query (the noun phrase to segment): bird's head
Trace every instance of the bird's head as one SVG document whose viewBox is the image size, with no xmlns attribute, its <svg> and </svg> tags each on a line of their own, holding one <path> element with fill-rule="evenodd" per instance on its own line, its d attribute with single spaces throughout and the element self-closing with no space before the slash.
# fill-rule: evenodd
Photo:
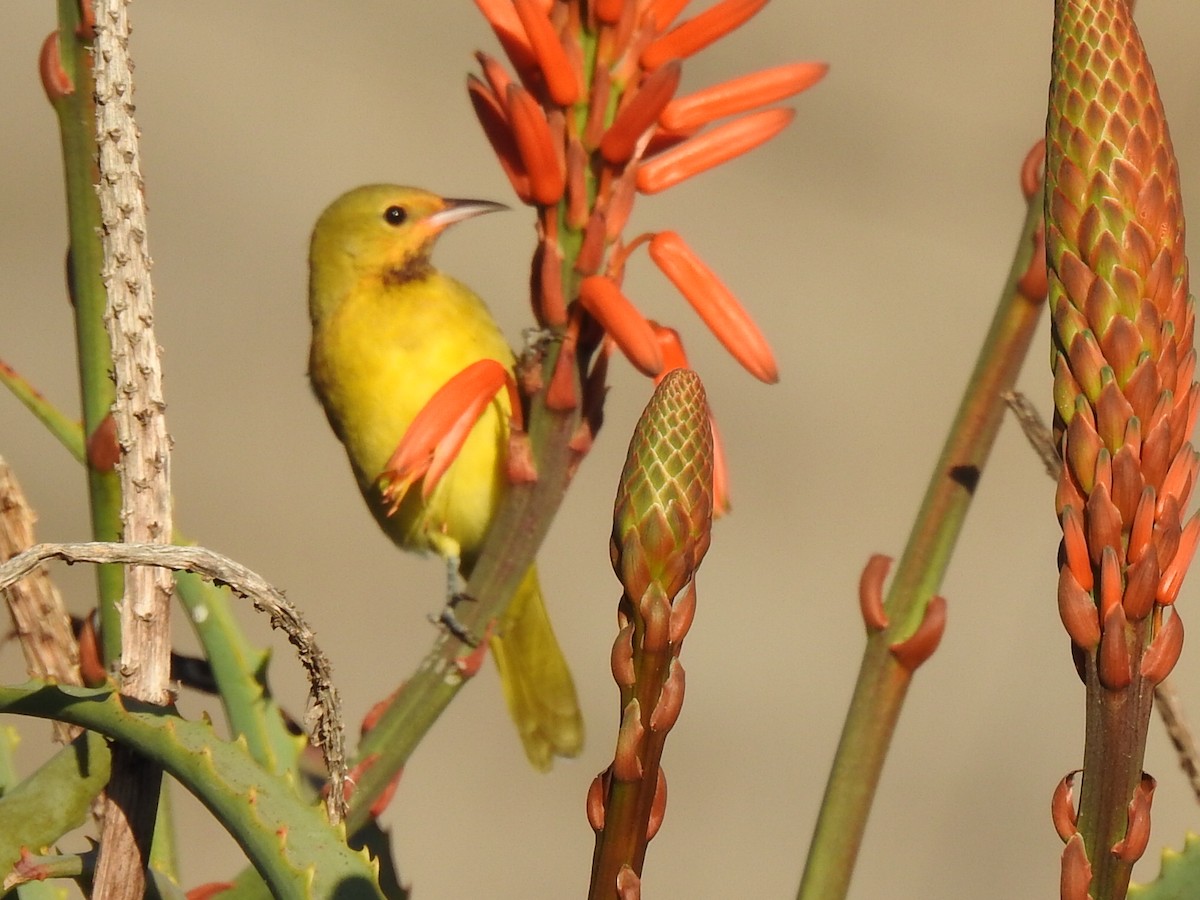
<svg viewBox="0 0 1200 900">
<path fill-rule="evenodd" d="M 379 277 L 386 281 L 397 282 L 420 276 L 430 269 L 429 254 L 436 239 L 449 226 L 474 216 L 507 208 L 503 204 L 478 200 L 450 199 L 416 188 L 391 185 L 368 185 L 354 189 L 335 200 L 320 216 L 313 230 L 309 254 L 311 289 L 315 293 L 321 280 L 328 279 L 343 283 L 365 277 Z"/>
</svg>

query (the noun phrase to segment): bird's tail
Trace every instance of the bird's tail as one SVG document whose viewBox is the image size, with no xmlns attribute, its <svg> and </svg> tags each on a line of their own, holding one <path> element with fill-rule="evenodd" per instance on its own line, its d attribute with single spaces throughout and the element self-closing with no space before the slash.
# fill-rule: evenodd
<svg viewBox="0 0 1200 900">
<path fill-rule="evenodd" d="M 536 566 L 531 566 L 520 584 L 490 645 L 498 667 L 505 697 L 530 762 L 541 771 L 549 771 L 554 756 L 573 757 L 580 753 L 583 742 L 584 728 L 572 678 L 548 617 L 537 576 Z"/>
</svg>

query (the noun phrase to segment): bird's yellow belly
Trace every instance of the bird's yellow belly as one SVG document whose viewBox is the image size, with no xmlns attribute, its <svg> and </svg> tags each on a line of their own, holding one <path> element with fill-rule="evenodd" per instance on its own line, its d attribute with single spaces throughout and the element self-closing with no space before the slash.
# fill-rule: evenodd
<svg viewBox="0 0 1200 900">
<path fill-rule="evenodd" d="M 386 516 L 377 480 L 411 422 L 437 390 L 469 364 L 486 357 L 511 365 L 511 353 L 488 316 L 481 323 L 475 314 L 484 307 L 473 297 L 451 292 L 430 303 L 428 297 L 416 297 L 417 303 L 385 292 L 377 298 L 367 293 L 345 303 L 325 324 L 309 365 L 313 384 L 347 453 L 363 496 L 383 530 L 401 547 L 452 557 L 470 557 L 481 542 L 506 484 L 502 469 L 507 437 L 507 396 L 502 393 L 485 409 L 455 460 L 427 500 L 423 499 L 420 482 L 413 486 L 394 515 Z"/>
</svg>

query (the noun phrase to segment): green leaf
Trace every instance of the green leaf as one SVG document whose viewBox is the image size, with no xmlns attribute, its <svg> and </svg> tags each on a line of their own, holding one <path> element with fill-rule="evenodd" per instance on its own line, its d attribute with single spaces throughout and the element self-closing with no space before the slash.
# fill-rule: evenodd
<svg viewBox="0 0 1200 900">
<path fill-rule="evenodd" d="M 91 732 L 85 732 L 57 753 L 28 778 L 17 784 L 0 799 L 0 873 L 8 873 L 19 859 L 23 847 L 35 853 L 43 851 L 63 835 L 86 823 L 90 804 L 109 781 L 110 753 L 105 739 Z"/>
<path fill-rule="evenodd" d="M 1127 897 L 1131 900 L 1193 900 L 1197 894 L 1197 886 L 1200 882 L 1200 836 L 1190 831 L 1185 837 L 1183 851 L 1176 851 L 1169 847 L 1163 850 L 1160 874 L 1156 880 L 1147 884 L 1130 884 Z"/>
<path fill-rule="evenodd" d="M 170 709 L 139 704 L 107 688 L 93 689 L 29 683 L 20 687 L 0 687 L 0 711 L 57 719 L 92 729 L 123 743 L 160 765 L 199 799 L 234 837 L 277 898 L 381 898 L 375 867 L 367 854 L 348 848 L 343 827 L 330 825 L 321 808 L 301 802 L 294 789 L 293 780 L 265 772 L 250 756 L 243 741 L 229 742 L 218 739 L 208 724 L 185 721 Z"/>
</svg>

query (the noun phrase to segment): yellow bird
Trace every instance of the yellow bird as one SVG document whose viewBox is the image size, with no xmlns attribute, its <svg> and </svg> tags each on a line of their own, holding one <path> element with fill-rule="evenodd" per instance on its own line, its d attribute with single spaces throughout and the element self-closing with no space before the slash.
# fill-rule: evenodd
<svg viewBox="0 0 1200 900">
<path fill-rule="evenodd" d="M 491 358 L 511 370 L 514 357 L 483 301 L 471 289 L 433 268 L 429 253 L 441 232 L 456 222 L 504 207 L 484 201 L 446 199 L 420 189 L 390 185 L 369 185 L 350 191 L 332 203 L 317 220 L 311 239 L 309 300 L 312 334 L 309 368 L 310 381 L 334 432 L 343 444 L 362 495 L 380 527 L 401 549 L 435 553 L 459 565 L 462 576 L 468 577 L 507 484 L 504 469 L 510 405 L 505 389 L 482 412 L 455 460 L 426 500 L 419 489 L 408 491 L 395 514 L 389 517 L 378 479 L 408 427 L 434 393 L 469 364 Z M 573 682 L 547 616 L 535 568 L 530 568 L 491 640 L 507 703 L 531 763 L 547 771 L 554 755 L 576 756 L 582 747 L 583 728 Z"/>
</svg>

